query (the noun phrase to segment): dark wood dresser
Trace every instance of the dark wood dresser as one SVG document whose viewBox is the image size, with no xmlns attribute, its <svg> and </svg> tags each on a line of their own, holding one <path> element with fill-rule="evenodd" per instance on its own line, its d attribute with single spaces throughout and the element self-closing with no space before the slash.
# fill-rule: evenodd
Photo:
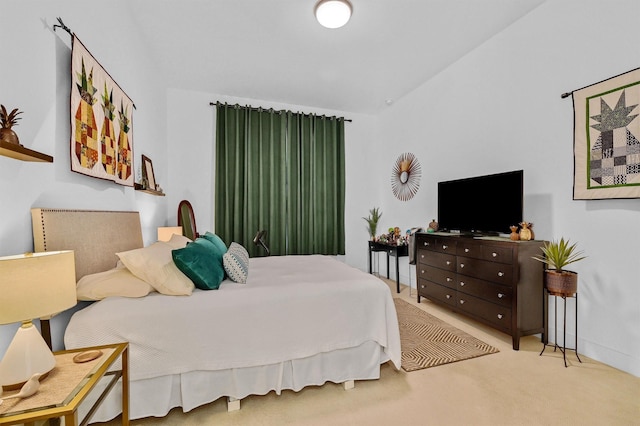
<svg viewBox="0 0 640 426">
<path fill-rule="evenodd" d="M 512 241 L 507 238 L 489 237 L 472 238 L 453 234 L 431 233 L 417 233 L 416 238 L 416 259 L 418 294 L 417 302 L 423 297 L 511 335 L 514 350 L 518 350 L 520 336 L 542 333 L 542 341 L 546 340 L 544 325 L 543 264 L 531 258 L 540 254 L 543 241 Z"/>
</svg>

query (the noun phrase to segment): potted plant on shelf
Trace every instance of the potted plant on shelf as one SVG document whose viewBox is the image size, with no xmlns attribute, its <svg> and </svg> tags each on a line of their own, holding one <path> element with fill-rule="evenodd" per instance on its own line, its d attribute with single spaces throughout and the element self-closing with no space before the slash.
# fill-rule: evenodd
<svg viewBox="0 0 640 426">
<path fill-rule="evenodd" d="M 370 213 L 368 217 L 362 217 L 367 222 L 368 226 L 367 230 L 372 241 L 374 241 L 376 236 L 378 222 L 382 214 L 379 209 L 379 208 L 375 207 L 368 212 Z"/>
<path fill-rule="evenodd" d="M 568 239 L 561 238 L 559 241 L 545 242 L 542 248 L 543 256 L 534 256 L 533 258 L 546 264 L 547 268 L 545 271 L 545 285 L 549 293 L 555 295 L 565 297 L 571 297 L 577 292 L 577 273 L 563 269 L 568 265 L 574 263 L 586 258 L 581 251 L 576 251 L 576 243 L 570 244 Z"/>
<path fill-rule="evenodd" d="M 18 123 L 16 122 L 22 118 L 17 116 L 23 112 L 19 111 L 17 107 L 10 112 L 6 109 L 4 105 L 0 105 L 0 141 L 1 141 L 17 145 L 19 145 L 19 139 L 17 135 L 11 128 Z"/>
</svg>

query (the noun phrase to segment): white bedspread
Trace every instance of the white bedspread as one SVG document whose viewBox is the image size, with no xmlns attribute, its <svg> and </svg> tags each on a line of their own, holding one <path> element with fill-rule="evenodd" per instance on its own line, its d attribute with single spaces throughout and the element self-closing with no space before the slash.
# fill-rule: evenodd
<svg viewBox="0 0 640 426">
<path fill-rule="evenodd" d="M 389 287 L 377 278 L 329 257 L 315 255 L 311 256 L 277 256 L 251 259 L 247 284 L 224 281 L 218 290 L 206 291 L 196 290 L 192 296 L 166 296 L 156 293 L 137 299 L 115 297 L 102 300 L 74 314 L 65 332 L 65 345 L 68 349 L 125 341 L 130 342 L 130 377 L 132 381 L 201 370 L 211 371 L 268 365 L 346 348 L 353 348 L 370 341 L 378 342 L 397 369 L 401 364 L 400 340 L 396 313 Z"/>
</svg>

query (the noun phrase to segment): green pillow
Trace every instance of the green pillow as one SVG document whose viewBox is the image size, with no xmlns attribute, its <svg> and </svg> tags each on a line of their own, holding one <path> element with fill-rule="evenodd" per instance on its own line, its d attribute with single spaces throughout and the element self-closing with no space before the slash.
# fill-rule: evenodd
<svg viewBox="0 0 640 426">
<path fill-rule="evenodd" d="M 227 252 L 227 247 L 223 240 L 218 236 L 217 235 L 210 232 L 206 232 L 202 237 L 214 244 L 221 252 L 221 255 L 225 255 L 223 254 Z"/>
<path fill-rule="evenodd" d="M 225 273 L 222 262 L 222 255 L 217 247 L 211 242 L 203 238 L 197 238 L 195 241 L 191 242 L 185 247 L 180 249 L 172 250 L 172 257 L 175 264 L 181 272 L 185 274 L 194 284 L 199 289 L 207 290 L 218 289 L 224 277 Z"/>
</svg>

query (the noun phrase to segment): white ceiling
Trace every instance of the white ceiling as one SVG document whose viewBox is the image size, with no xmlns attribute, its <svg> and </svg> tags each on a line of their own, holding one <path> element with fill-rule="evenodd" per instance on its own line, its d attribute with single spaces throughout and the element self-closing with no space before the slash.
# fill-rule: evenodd
<svg viewBox="0 0 640 426">
<path fill-rule="evenodd" d="M 129 4 L 134 22 L 165 75 L 169 87 L 213 93 L 223 95 L 359 113 L 375 113 L 386 106 L 386 100 L 396 101 L 545 1 L 543 0 L 351 0 L 354 11 L 350 22 L 341 29 L 327 29 L 319 25 L 312 14 L 316 0 L 138 0 Z"/>
</svg>

